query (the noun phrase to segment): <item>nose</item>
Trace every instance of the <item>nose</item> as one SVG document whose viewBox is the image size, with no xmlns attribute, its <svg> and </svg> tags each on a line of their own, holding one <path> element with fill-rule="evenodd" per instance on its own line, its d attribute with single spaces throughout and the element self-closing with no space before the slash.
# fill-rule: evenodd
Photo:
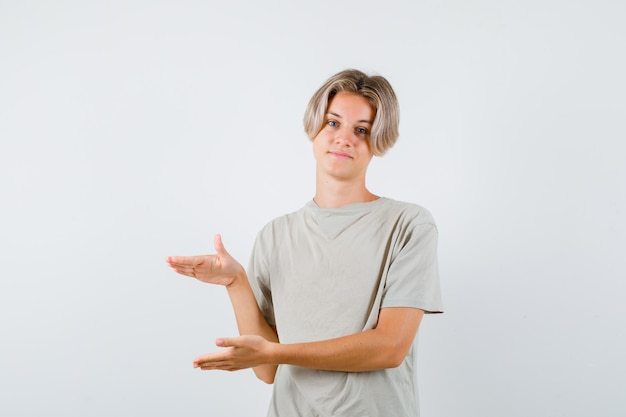
<svg viewBox="0 0 626 417">
<path fill-rule="evenodd" d="M 356 138 L 355 132 L 351 128 L 342 126 L 336 132 L 334 140 L 336 145 L 343 145 L 348 147 L 353 146 L 353 143 Z"/>
</svg>

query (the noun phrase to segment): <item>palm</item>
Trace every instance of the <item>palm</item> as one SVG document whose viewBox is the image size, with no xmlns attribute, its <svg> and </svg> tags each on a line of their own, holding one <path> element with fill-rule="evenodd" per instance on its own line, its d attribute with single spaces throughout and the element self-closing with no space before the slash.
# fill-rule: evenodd
<svg viewBox="0 0 626 417">
<path fill-rule="evenodd" d="M 201 257 L 201 262 L 194 267 L 193 274 L 198 280 L 208 283 L 223 285 L 229 285 L 237 274 L 241 271 L 242 267 L 235 259 L 230 256 L 226 256 L 218 254 L 214 255 L 206 255 Z M 195 259 L 199 257 L 191 257 Z"/>
<path fill-rule="evenodd" d="M 189 256 L 184 256 L 168 257 L 167 262 L 177 273 L 195 278 L 203 282 L 227 286 L 232 283 L 236 275 L 242 272 L 243 268 L 225 249 L 221 240 L 221 236 L 215 235 L 214 244 L 217 253 L 213 255 Z"/>
</svg>

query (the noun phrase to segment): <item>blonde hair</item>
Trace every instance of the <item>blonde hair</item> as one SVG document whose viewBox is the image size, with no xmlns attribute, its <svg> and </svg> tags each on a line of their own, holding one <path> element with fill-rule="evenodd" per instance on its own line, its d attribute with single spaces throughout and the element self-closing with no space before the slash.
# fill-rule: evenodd
<svg viewBox="0 0 626 417">
<path fill-rule="evenodd" d="M 390 84 L 384 77 L 376 75 L 370 76 L 358 70 L 350 69 L 339 72 L 331 77 L 314 93 L 307 106 L 304 116 L 304 131 L 312 141 L 323 127 L 329 103 L 338 92 L 346 92 L 362 96 L 368 100 L 375 113 L 370 139 L 370 149 L 374 155 L 381 156 L 396 143 L 399 133 L 399 105 L 394 91 Z"/>
</svg>

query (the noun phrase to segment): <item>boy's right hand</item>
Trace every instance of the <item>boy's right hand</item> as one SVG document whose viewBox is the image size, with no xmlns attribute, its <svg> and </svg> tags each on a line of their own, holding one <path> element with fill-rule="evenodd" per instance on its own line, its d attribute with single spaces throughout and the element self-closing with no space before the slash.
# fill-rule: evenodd
<svg viewBox="0 0 626 417">
<path fill-rule="evenodd" d="M 179 256 L 167 257 L 166 260 L 170 267 L 180 274 L 193 277 L 203 282 L 213 284 L 228 286 L 232 284 L 237 276 L 243 273 L 244 269 L 241 264 L 234 259 L 225 249 L 220 236 L 218 233 L 214 238 L 214 246 L 217 253 L 212 255 L 188 256 Z"/>
</svg>

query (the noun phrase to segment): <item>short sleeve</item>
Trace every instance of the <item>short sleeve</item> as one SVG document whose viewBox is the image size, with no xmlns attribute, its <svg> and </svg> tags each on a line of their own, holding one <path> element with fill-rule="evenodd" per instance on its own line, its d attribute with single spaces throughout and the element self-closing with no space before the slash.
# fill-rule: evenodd
<svg viewBox="0 0 626 417">
<path fill-rule="evenodd" d="M 434 223 L 422 223 L 407 228 L 397 241 L 396 254 L 389 266 L 387 273 L 381 308 L 390 307 L 410 307 L 422 309 L 427 313 L 442 313 L 443 309 L 440 287 L 437 252 L 438 232 Z"/>
<path fill-rule="evenodd" d="M 268 324 L 275 327 L 275 321 L 270 278 L 270 269 L 269 246 L 267 240 L 263 238 L 263 234 L 266 228 L 259 232 L 255 241 L 248 267 L 247 273 L 249 281 L 258 305 Z"/>
</svg>

